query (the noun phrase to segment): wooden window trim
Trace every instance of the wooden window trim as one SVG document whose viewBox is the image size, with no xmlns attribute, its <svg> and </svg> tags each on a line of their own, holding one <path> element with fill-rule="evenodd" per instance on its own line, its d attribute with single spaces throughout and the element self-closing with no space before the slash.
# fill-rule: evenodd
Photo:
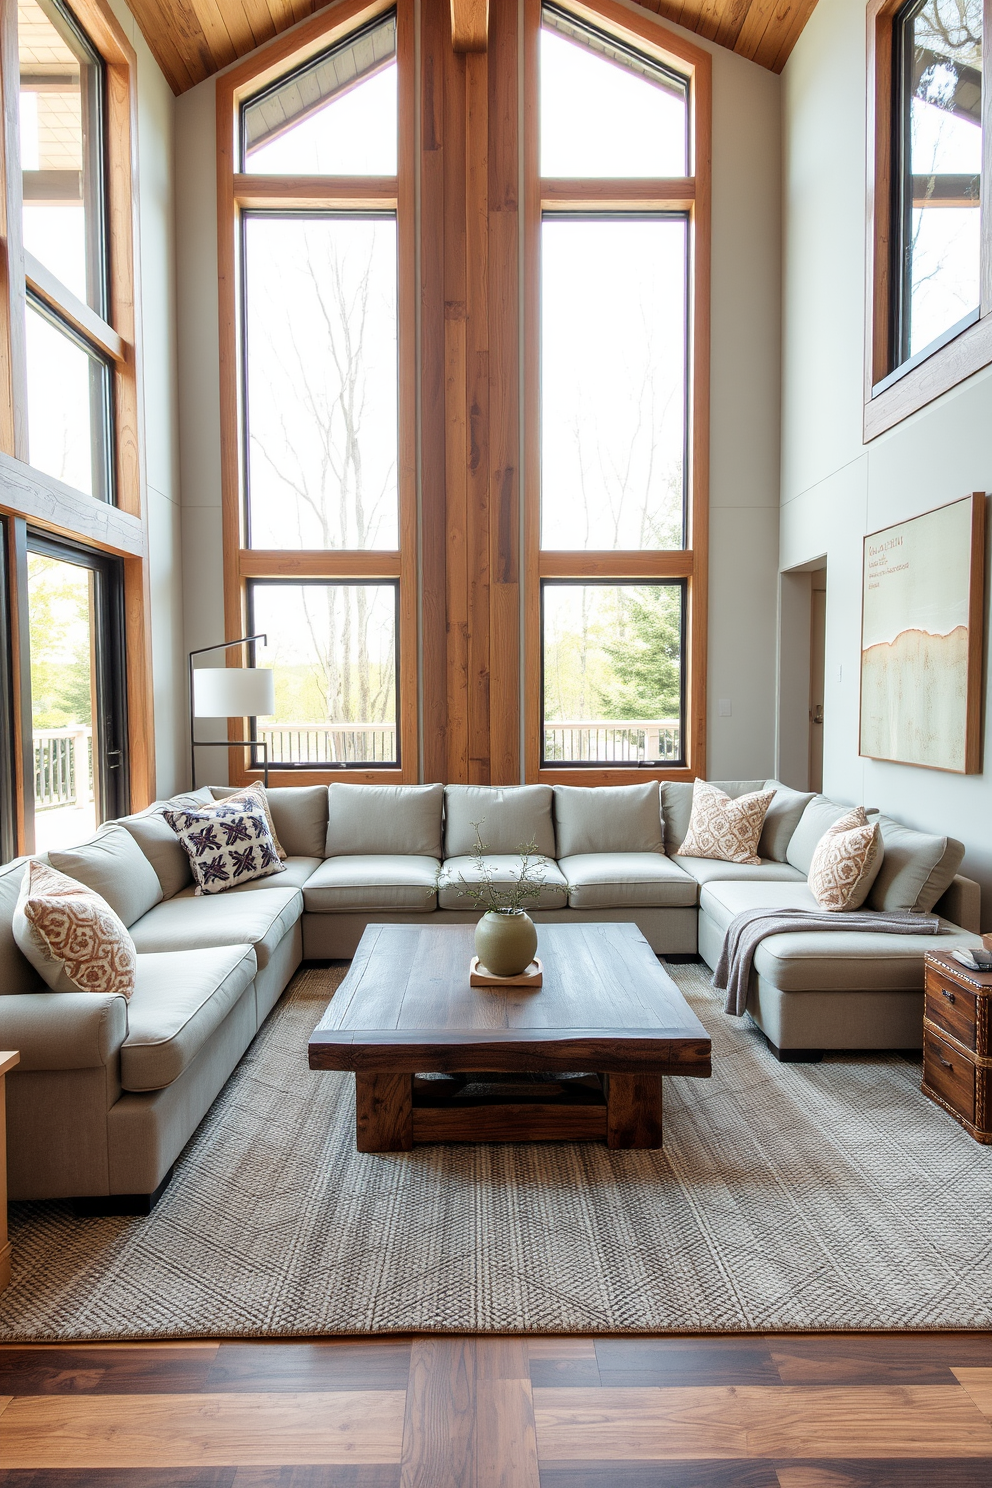
<svg viewBox="0 0 992 1488">
<path fill-rule="evenodd" d="M 218 78 L 216 92 L 218 179 L 218 239 L 223 543 L 225 630 L 232 637 L 245 634 L 248 578 L 399 578 L 398 734 L 401 766 L 388 769 L 269 770 L 271 785 L 305 785 L 341 781 L 349 783 L 411 783 L 420 779 L 418 743 L 418 647 L 416 439 L 416 225 L 414 209 L 415 132 L 414 127 L 414 0 L 344 0 L 338 5 L 278 38 L 248 61 Z M 398 273 L 399 431 L 398 478 L 400 551 L 396 552 L 324 550 L 261 550 L 246 547 L 243 521 L 241 434 L 242 417 L 238 234 L 241 210 L 280 207 L 394 208 L 397 213 Z M 378 17 L 396 10 L 399 105 L 399 172 L 397 178 L 266 177 L 239 172 L 238 114 L 241 101 Z M 229 738 L 243 742 L 229 753 L 229 778 L 234 785 L 262 778 L 262 770 L 248 766 L 243 719 L 230 721 Z"/>
<path fill-rule="evenodd" d="M 106 190 L 109 285 L 108 321 L 83 304 L 23 249 L 19 132 L 19 68 L 16 6 L 5 6 L 0 21 L 0 79 L 3 140 L 0 149 L 0 377 L 0 513 L 14 532 L 23 521 L 123 559 L 130 808 L 146 806 L 156 796 L 153 687 L 139 320 L 136 55 L 122 27 L 104 0 L 72 0 L 73 13 L 104 61 L 106 77 Z M 28 286 L 108 360 L 113 375 L 115 506 L 98 501 L 34 469 L 28 462 L 25 333 L 26 291 Z M 10 559 L 9 566 L 11 629 L 19 635 L 26 612 L 26 567 Z M 16 700 L 23 694 L 29 657 L 25 643 L 13 647 L 12 686 Z M 31 799 L 30 761 L 18 749 L 15 767 L 18 797 Z M 18 850 L 34 848 L 29 813 L 19 812 Z"/>
<path fill-rule="evenodd" d="M 529 781 L 587 786 L 638 783 L 649 779 L 686 780 L 705 776 L 708 550 L 711 134 L 711 57 L 648 16 L 634 13 L 612 0 L 589 4 L 555 0 L 579 19 L 606 30 L 689 78 L 689 104 L 691 177 L 669 181 L 540 181 L 538 153 L 538 91 L 541 0 L 526 0 L 525 67 L 525 413 L 525 778 Z M 540 228 L 544 207 L 590 204 L 600 209 L 648 204 L 687 213 L 689 221 L 689 456 L 686 547 L 676 551 L 568 553 L 540 549 L 540 432 L 536 413 L 540 389 L 539 340 L 540 309 L 539 272 Z M 546 577 L 686 578 L 687 582 L 685 712 L 685 768 L 553 768 L 541 766 L 541 581 Z"/>
<path fill-rule="evenodd" d="M 900 375 L 890 368 L 890 324 L 893 290 L 891 279 L 892 223 L 893 65 L 893 21 L 905 0 L 870 0 L 868 7 L 867 167 L 866 326 L 863 438 L 866 444 L 992 363 L 992 155 L 992 48 L 983 44 L 983 141 L 981 218 L 981 283 L 979 319 Z M 988 38 L 992 25 L 992 0 L 984 0 L 983 35 Z M 878 385 L 891 374 L 895 380 L 877 392 Z"/>
</svg>

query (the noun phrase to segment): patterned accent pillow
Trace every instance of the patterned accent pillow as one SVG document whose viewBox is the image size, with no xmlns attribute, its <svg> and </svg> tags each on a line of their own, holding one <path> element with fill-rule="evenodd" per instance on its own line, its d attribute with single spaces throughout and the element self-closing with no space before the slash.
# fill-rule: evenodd
<svg viewBox="0 0 992 1488">
<path fill-rule="evenodd" d="M 246 810 L 255 810 L 260 805 L 265 815 L 267 826 L 279 859 L 283 860 L 288 856 L 278 838 L 270 808 L 265 787 L 261 782 L 253 782 L 247 786 L 206 805 L 196 805 L 192 807 L 193 811 L 222 816 L 239 813 Z"/>
<path fill-rule="evenodd" d="M 135 986 L 136 956 L 134 944 L 125 925 L 106 901 L 92 889 L 36 859 L 27 860 L 12 923 L 13 936 L 19 948 L 54 992 L 118 993 L 129 999 Z"/>
<path fill-rule="evenodd" d="M 679 850 L 680 855 L 751 865 L 760 864 L 757 848 L 766 814 L 775 794 L 774 790 L 755 792 L 733 798 L 717 787 L 697 778 L 694 782 L 692 808 L 688 831 Z"/>
<path fill-rule="evenodd" d="M 211 807 L 195 810 L 166 810 L 162 813 L 188 855 L 196 884 L 195 895 L 218 893 L 236 885 L 286 871 L 281 864 L 261 804 L 256 804 L 250 809 L 234 807 L 226 810 Z M 216 803 L 221 808 L 227 803 Z"/>
<path fill-rule="evenodd" d="M 861 908 L 882 865 L 883 847 L 879 822 L 868 823 L 864 807 L 858 806 L 845 814 L 826 831 L 815 848 L 808 876 L 809 886 L 821 909 L 829 911 L 848 911 Z"/>
</svg>

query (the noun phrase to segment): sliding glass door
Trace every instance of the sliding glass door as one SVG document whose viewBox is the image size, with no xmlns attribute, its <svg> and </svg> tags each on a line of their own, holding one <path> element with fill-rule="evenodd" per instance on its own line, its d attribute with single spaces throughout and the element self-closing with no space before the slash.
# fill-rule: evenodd
<svg viewBox="0 0 992 1488">
<path fill-rule="evenodd" d="M 126 731 L 124 684 L 122 578 L 118 561 L 98 553 L 29 533 L 26 553 L 30 691 L 30 712 L 22 705 L 31 729 L 30 791 L 25 790 L 25 810 L 32 813 L 36 852 L 83 841 L 99 823 L 127 810 Z"/>
</svg>

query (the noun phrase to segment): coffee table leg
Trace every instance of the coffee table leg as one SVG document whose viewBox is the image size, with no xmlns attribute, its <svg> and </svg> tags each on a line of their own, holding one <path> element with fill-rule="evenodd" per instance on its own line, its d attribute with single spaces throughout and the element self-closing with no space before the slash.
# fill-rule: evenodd
<svg viewBox="0 0 992 1488">
<path fill-rule="evenodd" d="M 607 1106 L 607 1146 L 613 1149 L 652 1149 L 662 1147 L 662 1076 L 646 1073 L 633 1075 L 603 1075 Z"/>
<path fill-rule="evenodd" d="M 356 1144 L 359 1152 L 410 1151 L 413 1146 L 412 1099 L 412 1074 L 367 1074 L 356 1073 Z"/>
</svg>

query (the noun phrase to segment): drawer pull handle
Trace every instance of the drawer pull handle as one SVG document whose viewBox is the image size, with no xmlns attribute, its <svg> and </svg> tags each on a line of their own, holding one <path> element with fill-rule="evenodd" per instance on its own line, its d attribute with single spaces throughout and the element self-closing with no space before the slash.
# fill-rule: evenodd
<svg viewBox="0 0 992 1488">
<path fill-rule="evenodd" d="M 936 1056 L 940 1064 L 945 1068 L 949 1070 L 953 1070 L 953 1064 L 938 1054 Z"/>
<path fill-rule="evenodd" d="M 942 996 L 952 1004 L 956 1001 L 954 993 L 942 988 L 941 990 Z"/>
</svg>

